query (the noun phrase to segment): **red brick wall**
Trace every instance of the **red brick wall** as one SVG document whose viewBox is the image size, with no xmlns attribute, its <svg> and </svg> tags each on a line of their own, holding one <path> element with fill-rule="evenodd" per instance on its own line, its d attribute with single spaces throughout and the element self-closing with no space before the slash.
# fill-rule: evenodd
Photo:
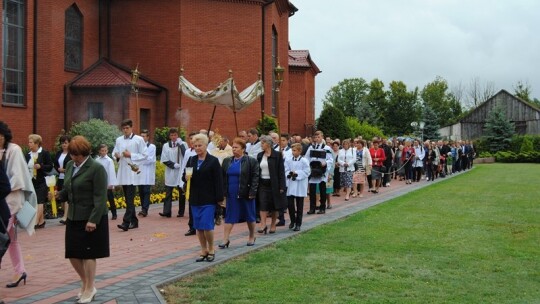
<svg viewBox="0 0 540 304">
<path fill-rule="evenodd" d="M 111 9 L 113 17 L 111 34 L 112 48 L 111 54 L 112 60 L 131 67 L 139 63 L 139 68 L 144 75 L 158 82 L 169 90 L 168 124 L 172 126 L 182 125 L 190 131 L 209 127 L 213 106 L 192 101 L 178 92 L 178 78 L 182 65 L 185 69 L 184 76 L 200 89 L 205 91 L 213 89 L 221 82 L 228 78 L 228 69 L 232 70 L 237 88 L 241 91 L 258 79 L 257 73 L 264 70 L 265 90 L 265 112 L 269 114 L 271 107 L 271 31 L 273 23 L 279 31 L 281 64 L 287 63 L 288 26 L 288 14 L 279 15 L 273 6 L 266 7 L 265 39 L 265 68 L 261 67 L 262 41 L 262 9 L 260 5 L 202 0 L 178 1 L 163 1 L 159 10 L 155 11 L 155 3 L 147 1 L 118 0 L 113 2 Z M 233 112 L 225 108 L 217 108 L 212 128 L 218 128 L 220 133 L 233 137 L 235 132 Z M 238 126 L 239 130 L 254 127 L 261 116 L 260 100 L 257 100 L 253 105 L 237 114 Z M 178 122 L 174 115 L 181 99 L 184 118 L 188 118 Z M 281 96 L 287 96 L 287 86 L 283 84 Z M 286 112 L 286 102 L 282 102 L 282 112 Z"/>
<path fill-rule="evenodd" d="M 26 145 L 27 135 L 33 132 L 34 125 L 43 138 L 45 147 L 50 148 L 59 132 L 64 128 L 64 85 L 80 74 L 64 70 L 64 12 L 71 4 L 76 3 L 84 17 L 83 70 L 99 60 L 101 40 L 101 53 L 110 55 L 110 60 L 131 68 L 139 64 L 139 69 L 143 75 L 157 82 L 168 90 L 168 101 L 162 93 L 158 102 L 141 99 L 141 103 L 152 110 L 151 114 L 153 128 L 165 125 L 174 126 L 182 125 L 190 131 L 209 127 L 213 106 L 197 103 L 178 93 L 178 78 L 182 65 L 185 70 L 184 76 L 202 90 L 211 90 L 228 77 L 228 70 L 232 69 L 237 87 L 241 91 L 258 79 L 257 72 L 262 72 L 265 83 L 265 112 L 270 114 L 272 97 L 271 34 L 273 25 L 279 34 L 279 61 L 286 69 L 285 78 L 280 91 L 281 130 L 288 130 L 289 75 L 288 70 L 288 12 L 278 10 L 275 3 L 265 7 L 264 33 L 265 37 L 263 65 L 262 19 L 263 13 L 261 5 L 256 3 L 202 0 L 164 0 L 160 1 L 134 0 L 111 0 L 111 28 L 106 31 L 107 15 L 102 16 L 101 39 L 99 34 L 99 0 L 38 0 L 37 60 L 37 116 L 34 123 L 33 64 L 34 13 L 33 1 L 27 1 L 27 15 L 26 106 L 22 108 L 2 107 L 0 111 L 0 119 L 6 121 L 14 131 L 15 142 Z M 232 111 L 225 108 L 217 108 L 213 124 L 222 134 L 233 137 L 236 133 Z M 256 125 L 261 116 L 261 103 L 258 99 L 253 105 L 237 114 L 239 130 L 247 129 Z M 177 121 L 175 115 L 181 99 L 184 121 Z M 130 109 L 123 115 L 136 116 L 134 109 Z M 120 113 L 105 113 L 117 120 Z M 73 115 L 69 115 L 67 126 L 71 125 Z M 68 99 L 77 94 L 68 91 Z M 281 9 L 286 1 L 279 1 Z M 106 49 L 110 40 L 110 50 Z M 79 104 L 78 108 L 87 107 Z"/>
<path fill-rule="evenodd" d="M 36 121 L 33 120 L 34 102 L 34 43 L 34 1 L 27 1 L 26 26 L 26 104 L 25 108 L 2 107 L 0 114 L 0 119 L 6 121 L 14 133 L 14 142 L 23 145 L 27 145 L 27 136 L 35 131 L 42 136 L 44 146 L 48 149 L 52 148 L 55 138 L 64 127 L 64 85 L 79 74 L 64 71 L 64 33 L 65 21 L 64 14 L 66 9 L 74 3 L 76 3 L 83 16 L 83 69 L 87 68 L 98 59 L 98 0 L 38 0 L 37 17 L 38 28 L 37 37 L 37 74 Z M 68 122 L 68 126 L 72 123 Z"/>
</svg>

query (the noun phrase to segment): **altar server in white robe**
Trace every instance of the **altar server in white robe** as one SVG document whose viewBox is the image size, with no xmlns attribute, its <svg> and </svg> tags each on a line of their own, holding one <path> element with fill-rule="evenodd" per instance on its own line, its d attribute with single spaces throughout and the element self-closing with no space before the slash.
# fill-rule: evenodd
<svg viewBox="0 0 540 304">
<path fill-rule="evenodd" d="M 135 191 L 135 187 L 140 185 L 140 178 L 136 175 L 140 173 L 140 168 L 141 162 L 147 158 L 147 148 L 143 138 L 133 133 L 133 123 L 131 119 L 127 119 L 121 122 L 122 135 L 116 139 L 115 146 L 112 153 L 118 163 L 117 181 L 119 185 L 122 185 L 126 203 L 126 211 L 124 215 L 122 224 L 116 226 L 124 231 L 138 228 L 138 220 L 136 216 L 134 201 Z"/>
<path fill-rule="evenodd" d="M 169 131 L 169 141 L 163 145 L 161 157 L 161 162 L 166 166 L 165 171 L 165 176 L 166 196 L 164 201 L 163 212 L 159 213 L 160 216 L 170 218 L 172 215 L 172 193 L 175 188 L 180 192 L 179 187 L 182 173 L 181 169 L 184 156 L 188 147 L 178 136 L 178 129 L 172 127 Z M 185 208 L 185 199 L 179 201 L 179 214 L 183 216 Z"/>
<path fill-rule="evenodd" d="M 290 223 L 289 228 L 295 231 L 300 231 L 302 222 L 304 199 L 307 195 L 308 181 L 309 176 L 311 173 L 310 166 L 307 158 L 301 156 L 302 148 L 302 144 L 296 143 L 291 146 L 292 157 L 286 159 L 284 164 L 286 177 L 287 190 L 288 210 L 290 218 Z"/>
</svg>

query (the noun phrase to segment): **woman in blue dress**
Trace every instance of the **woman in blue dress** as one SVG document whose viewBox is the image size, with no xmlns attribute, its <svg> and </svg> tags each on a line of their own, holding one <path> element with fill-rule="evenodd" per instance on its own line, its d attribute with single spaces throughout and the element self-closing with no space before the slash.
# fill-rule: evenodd
<svg viewBox="0 0 540 304">
<path fill-rule="evenodd" d="M 255 238 L 256 212 L 255 199 L 257 192 L 259 177 L 259 166 L 256 159 L 245 154 L 246 144 L 245 140 L 239 138 L 235 138 L 232 145 L 233 156 L 225 158 L 222 165 L 223 172 L 224 188 L 226 199 L 226 207 L 223 243 L 219 245 L 219 248 L 228 248 L 230 242 L 229 237 L 233 227 L 237 223 L 247 222 L 249 232 L 249 236 L 247 246 L 253 246 L 255 243 Z"/>
</svg>

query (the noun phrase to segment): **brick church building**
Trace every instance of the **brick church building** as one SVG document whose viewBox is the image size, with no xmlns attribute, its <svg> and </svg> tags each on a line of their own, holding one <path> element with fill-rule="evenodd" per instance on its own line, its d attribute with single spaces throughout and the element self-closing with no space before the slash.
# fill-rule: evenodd
<svg viewBox="0 0 540 304">
<path fill-rule="evenodd" d="M 297 133 L 303 136 L 312 134 L 315 115 L 315 77 L 320 71 L 306 50 L 291 50 L 289 44 L 289 20 L 298 9 L 288 0 L 1 0 L 0 4 L 2 11 L 2 78 L 0 84 L 2 91 L 2 106 L 0 110 L 0 119 L 8 124 L 14 133 L 14 142 L 26 145 L 28 134 L 35 133 L 42 135 L 45 148 L 51 148 L 55 139 L 62 129 L 68 130 L 72 123 L 98 118 L 118 125 L 125 117 L 135 120 L 135 131 L 166 126 L 180 126 L 190 131 L 209 127 L 214 106 L 196 102 L 179 93 L 179 78 L 182 68 L 184 77 L 204 92 L 212 90 L 228 78 L 230 69 L 237 88 L 241 91 L 256 81 L 260 76 L 264 83 L 265 94 L 247 108 L 237 113 L 238 127 L 241 131 L 255 126 L 263 114 L 279 118 L 282 132 Z M 235 136 L 235 125 L 232 111 L 221 106 L 215 113 L 212 128 L 229 137 Z M 280 87 L 275 80 L 275 67 L 279 65 L 286 69 Z M 132 87 L 132 72 L 136 67 L 140 74 L 137 83 L 137 94 Z"/>
</svg>

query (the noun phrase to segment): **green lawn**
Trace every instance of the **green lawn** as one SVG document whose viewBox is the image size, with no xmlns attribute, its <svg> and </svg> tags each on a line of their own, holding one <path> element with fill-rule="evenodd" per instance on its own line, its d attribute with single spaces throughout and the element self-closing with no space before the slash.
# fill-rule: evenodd
<svg viewBox="0 0 540 304">
<path fill-rule="evenodd" d="M 322 226 L 268 248 L 216 267 L 209 271 L 194 275 L 165 288 L 168 303 L 486 303 L 540 303 L 540 166 L 528 164 L 492 164 L 475 166 L 474 170 L 411 193 L 356 214 L 334 224 Z"/>
</svg>

